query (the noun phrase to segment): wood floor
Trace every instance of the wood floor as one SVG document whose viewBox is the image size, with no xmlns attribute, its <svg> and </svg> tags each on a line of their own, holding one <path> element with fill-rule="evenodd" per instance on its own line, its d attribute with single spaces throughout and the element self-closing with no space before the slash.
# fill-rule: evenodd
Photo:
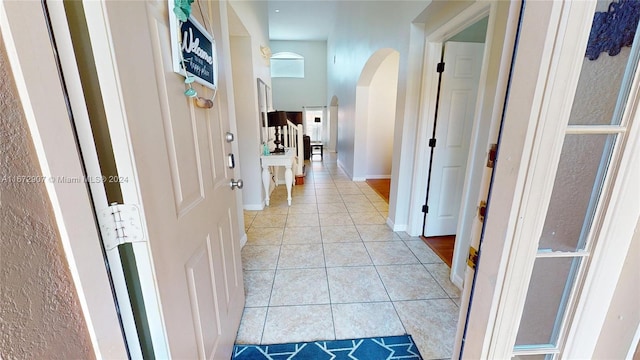
<svg viewBox="0 0 640 360">
<path fill-rule="evenodd" d="M 366 181 L 368 185 L 389 203 L 390 183 L 390 179 L 367 179 Z"/>
<path fill-rule="evenodd" d="M 451 235 L 447 236 L 427 237 L 421 237 L 426 244 L 450 267 L 452 266 L 452 261 L 454 249 L 455 239 L 455 235 Z"/>
</svg>

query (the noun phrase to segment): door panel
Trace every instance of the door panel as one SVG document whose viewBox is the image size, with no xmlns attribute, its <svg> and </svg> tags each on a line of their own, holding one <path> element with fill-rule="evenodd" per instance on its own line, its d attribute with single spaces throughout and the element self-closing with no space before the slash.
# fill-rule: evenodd
<svg viewBox="0 0 640 360">
<path fill-rule="evenodd" d="M 112 64 L 96 64 L 98 70 L 112 74 L 117 92 L 101 83 L 106 101 L 116 99 L 120 104 L 119 112 L 111 106 L 107 112 L 110 132 L 124 134 L 123 138 L 113 139 L 113 147 L 119 174 L 132 180 L 122 185 L 125 203 L 140 203 L 147 232 L 146 255 L 136 254 L 149 260 L 149 269 L 144 268 L 145 261 L 138 261 L 139 272 L 149 272 L 151 276 L 141 276 L 141 281 L 153 282 L 156 291 L 143 293 L 146 305 L 157 301 L 158 308 L 147 305 L 147 312 L 159 314 L 164 326 L 165 337 L 154 338 L 154 347 L 165 341 L 171 358 L 229 358 L 244 306 L 236 196 L 229 184 L 234 171 L 226 166 L 225 158 L 233 151 L 232 145 L 224 140 L 224 133 L 231 131 L 226 91 L 227 71 L 219 71 L 218 90 L 212 109 L 198 109 L 183 93 L 185 89 L 184 78 L 172 71 L 168 5 L 166 1 L 148 2 L 129 2 L 111 1 L 101 5 L 105 15 L 102 19 L 109 34 Z M 196 2 L 192 14 L 214 35 L 221 64 L 226 55 L 221 26 L 226 26 L 219 16 L 225 3 L 213 2 Z M 197 84 L 193 86 L 200 96 L 211 98 L 211 90 Z M 94 47 L 105 46 L 104 42 L 93 40 Z"/>
<path fill-rule="evenodd" d="M 434 151 L 432 163 L 432 184 L 429 195 L 429 208 L 434 210 L 428 212 L 424 232 L 425 236 L 438 236 L 455 234 L 457 226 L 464 182 L 476 101 L 484 48 L 484 43 L 469 43 L 447 42 L 445 46 L 444 55 L 445 70 L 442 75 L 439 110 L 435 136 L 438 142 Z"/>
</svg>

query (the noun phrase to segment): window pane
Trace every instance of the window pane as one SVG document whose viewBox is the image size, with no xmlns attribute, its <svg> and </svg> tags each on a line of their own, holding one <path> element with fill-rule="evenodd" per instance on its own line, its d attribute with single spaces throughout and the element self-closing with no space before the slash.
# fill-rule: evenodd
<svg viewBox="0 0 640 360">
<path fill-rule="evenodd" d="M 532 346 L 539 345 L 556 345 L 559 330 L 569 294 L 574 282 L 575 277 L 581 258 L 539 258 L 536 259 L 516 341 L 516 348 L 521 349 L 526 345 Z"/>
<path fill-rule="evenodd" d="M 271 59 L 271 76 L 275 77 L 304 78 L 304 59 Z"/>
<path fill-rule="evenodd" d="M 628 14 L 634 11 L 633 7 L 638 7 L 633 1 L 611 3 L 613 2 L 600 0 L 598 4 L 585 58 L 583 63 L 569 122 L 570 125 L 595 125 L 620 124 L 621 112 L 628 95 L 632 77 L 638 64 L 638 38 L 636 30 L 638 26 L 638 18 L 631 16 L 620 16 L 621 13 Z M 609 25 L 614 22 L 616 26 L 599 26 L 608 21 Z M 630 46 L 635 34 L 636 38 L 632 48 Z M 612 20 L 613 14 L 618 14 L 616 18 Z M 616 114 L 616 103 L 619 108 Z M 602 41 L 605 37 L 608 41 Z"/>
<path fill-rule="evenodd" d="M 603 181 L 609 162 L 616 135 L 607 135 L 603 134 L 577 135 L 568 134 L 565 138 L 545 223 L 539 244 L 539 249 L 543 251 L 574 251 L 584 248 L 587 235 L 591 227 L 595 210 L 601 191 Z"/>
</svg>

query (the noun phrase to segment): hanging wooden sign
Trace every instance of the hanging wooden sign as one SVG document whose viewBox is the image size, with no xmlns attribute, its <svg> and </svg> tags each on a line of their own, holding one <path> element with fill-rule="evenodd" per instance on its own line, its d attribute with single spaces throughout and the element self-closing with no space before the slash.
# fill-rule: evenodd
<svg viewBox="0 0 640 360">
<path fill-rule="evenodd" d="M 169 1 L 170 31 L 172 39 L 176 39 L 172 43 L 173 71 L 186 77 L 193 76 L 196 82 L 212 89 L 216 89 L 217 83 L 217 58 L 215 42 L 212 35 L 191 15 L 184 21 L 180 21 L 171 9 L 173 8 L 173 1 Z"/>
</svg>

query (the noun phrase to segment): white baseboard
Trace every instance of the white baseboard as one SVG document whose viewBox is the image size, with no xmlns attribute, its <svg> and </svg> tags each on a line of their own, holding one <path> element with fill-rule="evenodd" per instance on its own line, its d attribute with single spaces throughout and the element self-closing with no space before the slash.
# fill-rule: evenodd
<svg viewBox="0 0 640 360">
<path fill-rule="evenodd" d="M 356 177 L 352 178 L 352 181 L 357 182 L 365 182 L 366 180 L 366 178 L 364 177 Z"/>
<path fill-rule="evenodd" d="M 463 290 L 463 279 L 458 276 L 452 272 L 450 278 L 453 284 L 461 290 Z"/>
<path fill-rule="evenodd" d="M 241 249 L 242 248 L 243 248 L 246 243 L 247 243 L 248 239 L 246 232 L 245 232 L 240 240 Z"/>
<path fill-rule="evenodd" d="M 386 221 L 387 225 L 395 232 L 397 232 L 406 231 L 407 227 L 407 225 L 405 224 L 396 224 L 389 218 L 387 218 Z"/>
</svg>

